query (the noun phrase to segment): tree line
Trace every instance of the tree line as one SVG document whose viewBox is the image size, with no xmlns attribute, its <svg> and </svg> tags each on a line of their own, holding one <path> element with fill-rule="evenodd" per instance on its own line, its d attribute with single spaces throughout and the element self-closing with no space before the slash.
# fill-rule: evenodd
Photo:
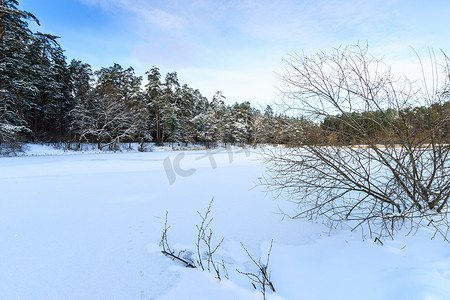
<svg viewBox="0 0 450 300">
<path fill-rule="evenodd" d="M 199 90 L 179 82 L 176 71 L 163 75 L 157 67 L 151 68 L 146 74 L 146 83 L 137 75 L 132 67 L 124 68 L 118 64 L 93 71 L 90 65 L 78 60 L 68 62 L 56 36 L 39 32 L 33 32 L 29 29 L 28 22 L 40 23 L 34 14 L 18 9 L 18 0 L 0 0 L 0 148 L 9 147 L 19 142 L 54 142 L 97 143 L 99 148 L 116 148 L 119 143 L 129 142 L 184 143 L 204 143 L 210 145 L 217 143 L 256 143 L 338 145 L 359 144 L 364 143 L 359 129 L 378 143 L 397 143 L 396 130 L 408 131 L 416 139 L 429 137 L 430 128 L 440 128 L 434 136 L 438 135 L 449 141 L 449 125 L 450 105 L 448 100 L 429 106 L 363 110 L 333 114 L 329 113 L 314 121 L 275 113 L 271 105 L 261 110 L 255 108 L 248 102 L 225 105 L 225 95 L 218 91 L 209 101 Z M 445 89 L 442 94 L 447 100 L 449 92 Z M 437 120 L 443 123 L 435 127 Z"/>
<path fill-rule="evenodd" d="M 305 141 L 309 143 L 333 145 L 350 145 L 367 144 L 367 139 L 369 139 L 374 143 L 383 144 L 387 143 L 396 144 L 401 144 L 402 140 L 398 137 L 400 131 L 404 134 L 408 134 L 411 140 L 419 144 L 428 144 L 437 140 L 447 143 L 450 143 L 450 101 L 444 100 L 439 103 L 434 103 L 428 106 L 420 106 L 395 109 L 384 109 L 355 112 L 326 116 L 319 126 L 309 131 L 317 134 L 305 134 Z M 320 134 L 316 133 L 320 130 Z"/>
<path fill-rule="evenodd" d="M 167 73 L 164 78 L 157 67 L 151 68 L 146 74 L 147 83 L 143 85 L 143 77 L 136 75 L 133 67 L 125 68 L 117 64 L 94 71 L 89 64 L 76 60 L 68 62 L 56 36 L 38 32 L 33 32 L 29 29 L 28 22 L 40 23 L 32 13 L 18 9 L 18 0 L 1 0 L 0 9 L 0 145 L 5 146 L 22 141 L 45 142 L 58 142 L 97 143 L 100 148 L 107 147 L 113 148 L 122 142 L 191 143 L 288 143 L 296 139 L 301 132 L 301 120 L 275 113 L 269 105 L 262 111 L 254 108 L 247 102 L 224 105 L 225 96 L 218 91 L 210 101 L 198 90 L 180 83 L 176 72 Z"/>
</svg>

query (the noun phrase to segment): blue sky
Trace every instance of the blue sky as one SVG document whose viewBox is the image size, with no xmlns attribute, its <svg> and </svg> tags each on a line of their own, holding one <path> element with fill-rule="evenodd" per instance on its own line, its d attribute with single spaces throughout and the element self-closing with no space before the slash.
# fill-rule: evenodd
<svg viewBox="0 0 450 300">
<path fill-rule="evenodd" d="M 153 66 L 159 67 L 163 73 L 177 71 L 180 81 L 198 89 L 209 98 L 219 89 L 227 98 L 227 103 L 249 101 L 256 105 L 263 105 L 277 99 L 279 82 L 276 75 L 284 72 L 283 58 L 294 53 L 325 51 L 337 46 L 367 42 L 373 54 L 381 56 L 397 70 L 409 74 L 416 72 L 417 59 L 412 48 L 419 52 L 426 60 L 429 48 L 450 52 L 450 0 L 350 0 L 280 0 L 276 1 L 260 0 L 194 0 L 190 1 L 176 0 L 20 0 L 20 7 L 35 14 L 41 22 L 41 27 L 32 29 L 61 36 L 60 43 L 69 59 L 75 58 L 91 64 L 94 70 L 118 63 L 124 67 L 133 66 L 137 74 L 142 76 Z"/>
</svg>

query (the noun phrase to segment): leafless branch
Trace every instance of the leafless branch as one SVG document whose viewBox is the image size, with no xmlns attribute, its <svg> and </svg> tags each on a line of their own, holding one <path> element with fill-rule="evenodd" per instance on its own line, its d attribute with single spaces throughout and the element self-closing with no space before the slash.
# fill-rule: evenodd
<svg viewBox="0 0 450 300">
<path fill-rule="evenodd" d="M 271 274 L 268 270 L 269 261 L 272 249 L 273 243 L 272 239 L 270 246 L 267 256 L 266 262 L 264 263 L 261 262 L 261 257 L 257 262 L 242 243 L 241 244 L 247 255 L 254 264 L 258 269 L 258 273 L 247 272 L 243 272 L 236 269 L 237 272 L 246 276 L 251 280 L 252 286 L 256 289 L 258 287 L 263 295 L 264 299 L 266 299 L 266 288 L 268 287 L 272 292 L 276 291 L 272 282 L 271 281 Z"/>
<path fill-rule="evenodd" d="M 167 237 L 168 229 L 171 227 L 168 227 L 167 222 L 168 216 L 168 212 L 166 212 L 164 229 L 162 231 L 162 235 L 161 239 L 160 244 L 163 250 L 160 252 L 169 257 L 182 263 L 187 267 L 192 268 L 196 268 L 196 267 L 192 262 L 188 261 L 188 259 L 180 257 L 182 256 L 180 255 L 186 251 L 180 251 L 177 255 L 170 247 Z"/>
<path fill-rule="evenodd" d="M 223 237 L 221 240 L 216 246 L 212 246 L 212 241 L 213 231 L 209 227 L 213 219 L 212 217 L 210 218 L 209 216 L 214 198 L 212 198 L 204 214 L 198 212 L 201 219 L 200 225 L 196 225 L 198 233 L 197 238 L 197 243 L 196 245 L 197 249 L 198 263 L 202 270 L 206 270 L 205 269 L 202 256 L 201 246 L 202 242 L 206 247 L 206 251 L 205 253 L 207 257 L 207 268 L 210 272 L 212 267 L 216 275 L 219 280 L 221 279 L 220 268 L 216 263 L 214 259 L 214 255 L 223 242 L 224 241 Z M 224 264 L 221 265 L 224 267 Z"/>
</svg>

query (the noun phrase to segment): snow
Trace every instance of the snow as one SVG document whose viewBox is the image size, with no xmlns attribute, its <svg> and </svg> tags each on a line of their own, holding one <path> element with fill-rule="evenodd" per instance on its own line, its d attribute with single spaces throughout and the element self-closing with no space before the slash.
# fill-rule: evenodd
<svg viewBox="0 0 450 300">
<path fill-rule="evenodd" d="M 290 220 L 278 214 L 279 208 L 292 209 L 292 204 L 267 194 L 258 183 L 264 172 L 257 150 L 220 150 L 134 152 L 122 153 L 8 157 L 0 159 L 0 299 L 216 299 L 263 299 L 261 293 L 253 289 L 248 278 L 235 271 L 256 272 L 256 268 L 241 247 L 241 241 L 252 255 L 264 261 L 272 239 L 274 240 L 269 266 L 277 293 L 267 292 L 268 299 L 447 299 L 450 292 L 450 245 L 423 228 L 414 235 L 399 234 L 395 240 L 383 240 L 383 246 L 368 238 L 362 239 L 362 233 L 339 229 L 331 231 L 323 225 L 303 220 Z M 224 261 L 230 279 L 216 280 L 213 273 L 187 268 L 161 254 L 159 244 L 166 214 L 168 211 L 168 241 L 173 249 L 195 252 L 197 235 L 196 226 L 200 221 L 197 211 L 204 212 L 213 196 L 212 215 L 213 245 L 225 238 L 216 258 Z M 33 155 L 52 154 L 50 150 L 35 149 Z"/>
<path fill-rule="evenodd" d="M 56 144 L 36 143 L 27 143 L 23 145 L 21 152 L 16 152 L 10 156 L 40 156 L 69 155 L 92 154 L 110 154 L 115 152 L 110 150 L 106 147 L 102 150 L 98 149 L 97 144 L 93 144 L 81 143 L 81 149 L 77 149 L 77 143 L 73 143 L 69 145 L 65 143 Z M 201 144 L 169 143 L 165 143 L 160 146 L 156 146 L 155 143 L 144 143 L 144 152 L 167 151 L 177 151 L 206 150 L 206 146 Z M 137 153 L 140 145 L 137 143 L 125 143 L 119 145 L 119 149 L 117 152 L 122 152 Z M 244 149 L 248 147 L 243 147 L 220 143 L 215 149 L 209 151 L 215 152 L 216 150 L 223 151 L 240 149 Z M 276 145 L 262 144 L 257 146 L 258 149 L 267 148 L 265 149 L 280 148 L 284 147 L 281 145 Z"/>
</svg>

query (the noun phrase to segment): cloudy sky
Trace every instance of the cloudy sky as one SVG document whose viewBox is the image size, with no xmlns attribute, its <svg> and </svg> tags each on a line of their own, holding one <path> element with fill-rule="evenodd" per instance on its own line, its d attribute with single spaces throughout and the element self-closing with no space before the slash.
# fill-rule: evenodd
<svg viewBox="0 0 450 300">
<path fill-rule="evenodd" d="M 41 22 L 41 27 L 32 29 L 61 36 L 60 43 L 69 59 L 79 59 L 92 65 L 93 70 L 119 63 L 124 67 L 133 66 L 138 75 L 142 75 L 153 66 L 159 67 L 163 73 L 177 71 L 180 82 L 199 89 L 208 99 L 219 89 L 227 98 L 227 103 L 247 101 L 262 105 L 276 99 L 278 82 L 276 74 L 284 73 L 283 58 L 294 53 L 314 53 L 320 50 L 327 51 L 333 47 L 358 43 L 368 43 L 373 54 L 381 56 L 397 70 L 404 72 L 413 72 L 413 66 L 418 64 L 413 48 L 426 58 L 429 48 L 450 52 L 450 0 L 271 0 L 92 0 L 20 0 L 20 7 L 35 14 Z"/>
</svg>

